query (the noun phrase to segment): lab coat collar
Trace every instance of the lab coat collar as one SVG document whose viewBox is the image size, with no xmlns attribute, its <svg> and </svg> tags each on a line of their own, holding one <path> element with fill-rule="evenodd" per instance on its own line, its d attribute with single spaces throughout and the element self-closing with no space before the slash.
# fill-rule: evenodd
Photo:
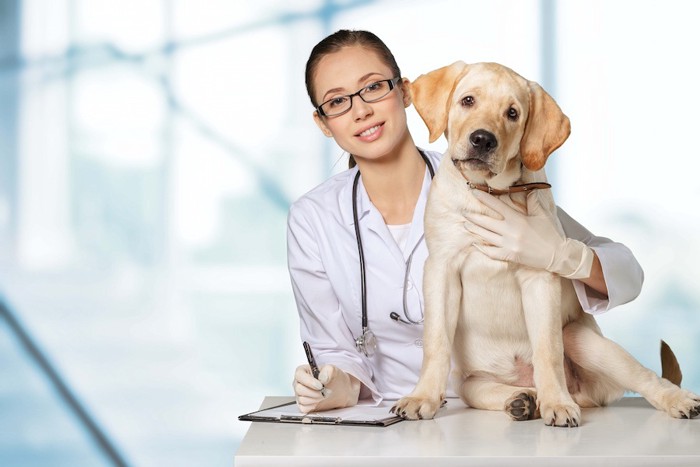
<svg viewBox="0 0 700 467">
<path fill-rule="evenodd" d="M 352 207 L 352 188 L 355 176 L 360 169 L 356 166 L 345 171 L 345 184 L 342 188 L 339 194 L 340 211 L 345 224 L 350 226 L 354 225 Z M 432 181 L 430 174 L 426 166 L 422 191 L 414 212 L 413 226 L 419 221 L 420 229 L 411 229 L 414 230 L 420 230 L 418 237 L 423 233 L 423 216 L 428 193 Z M 360 220 L 369 213 L 372 206 L 365 189 L 361 178 L 360 177 L 358 189 L 358 219 Z M 418 148 L 427 155 L 436 172 L 441 161 L 441 156 L 437 153 Z"/>
<path fill-rule="evenodd" d="M 357 198 L 358 219 L 361 225 L 378 235 L 384 242 L 393 255 L 403 264 L 407 255 L 412 251 L 418 241 L 420 241 L 424 231 L 423 221 L 426 202 L 432 179 L 427 167 L 424 176 L 423 186 L 415 207 L 409 237 L 406 245 L 407 253 L 402 252 L 394 240 L 380 213 L 373 205 L 364 187 L 361 176 L 358 183 Z M 348 171 L 348 178 L 341 197 L 342 209 L 344 221 L 350 226 L 354 225 L 352 206 L 353 199 L 352 194 L 352 187 L 358 168 L 356 167 Z"/>
<path fill-rule="evenodd" d="M 353 200 L 352 190 L 354 179 L 359 169 L 357 166 L 347 171 L 348 176 L 339 198 L 341 205 L 341 210 L 344 222 L 348 225 L 354 225 L 352 204 Z M 421 226 L 418 236 L 419 238 L 423 231 L 423 222 L 425 206 L 432 179 L 431 180 L 430 173 L 426 167 L 422 189 L 414 211 L 414 216 L 412 222 L 412 226 L 417 224 Z M 358 218 L 359 222 L 369 213 L 373 206 L 364 187 L 362 178 L 360 177 L 358 185 L 358 194 L 357 198 Z M 412 229 L 411 238 L 417 229 Z"/>
</svg>

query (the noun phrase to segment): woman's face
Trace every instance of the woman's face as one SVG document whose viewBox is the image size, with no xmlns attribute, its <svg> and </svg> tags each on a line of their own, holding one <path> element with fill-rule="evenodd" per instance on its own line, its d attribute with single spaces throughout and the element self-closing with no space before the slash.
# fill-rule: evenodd
<svg viewBox="0 0 700 467">
<path fill-rule="evenodd" d="M 314 113 L 314 119 L 326 136 L 333 137 L 342 149 L 355 156 L 356 160 L 364 159 L 373 160 L 396 152 L 402 143 L 409 137 L 405 109 L 410 103 L 408 96 L 404 96 L 400 81 L 395 88 L 383 98 L 375 102 L 366 103 L 358 96 L 352 97 L 352 108 L 342 115 L 326 117 Z M 385 64 L 374 51 L 360 46 L 350 46 L 325 56 L 319 61 L 314 77 L 316 103 L 320 104 L 336 97 L 352 94 L 374 82 L 393 78 L 390 67 Z"/>
</svg>

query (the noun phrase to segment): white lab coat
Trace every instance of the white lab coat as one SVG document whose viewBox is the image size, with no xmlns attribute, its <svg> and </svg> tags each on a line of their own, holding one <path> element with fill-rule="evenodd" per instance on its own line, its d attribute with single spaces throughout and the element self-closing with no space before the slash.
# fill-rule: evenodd
<svg viewBox="0 0 700 467">
<path fill-rule="evenodd" d="M 405 260 L 423 235 L 423 215 L 431 180 L 427 168 L 421 193 L 416 206 L 405 251 L 401 251 L 378 211 L 371 202 L 360 178 L 357 206 L 365 259 L 368 320 L 369 327 L 377 337 L 378 352 L 369 359 L 355 349 L 355 338 L 361 334 L 361 303 L 359 259 L 352 212 L 352 186 L 357 167 L 332 177 L 302 197 L 291 206 L 288 218 L 288 265 L 300 319 L 301 339 L 310 342 L 319 366 L 332 364 L 359 379 L 363 384 L 361 398 L 397 399 L 410 393 L 418 379 L 422 360 L 422 340 L 423 326 L 399 323 L 390 318 L 390 312 L 396 312 L 403 318 L 402 294 L 405 271 Z M 592 234 L 560 209 L 558 213 L 567 236 L 584 242 L 594 249 L 601 262 L 609 293 L 607 299 L 574 280 L 576 292 L 584 309 L 591 313 L 602 312 L 634 299 L 641 290 L 643 272 L 630 250 L 623 245 Z M 421 241 L 413 256 L 407 291 L 408 310 L 414 320 L 421 316 L 423 304 L 421 285 L 423 281 L 423 266 L 428 254 L 425 242 Z M 442 156 L 435 152 L 426 152 L 436 171 Z"/>
</svg>

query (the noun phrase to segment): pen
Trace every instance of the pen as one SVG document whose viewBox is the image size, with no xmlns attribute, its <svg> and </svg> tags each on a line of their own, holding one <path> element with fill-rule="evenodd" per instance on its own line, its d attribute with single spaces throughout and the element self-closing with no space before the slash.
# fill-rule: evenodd
<svg viewBox="0 0 700 467">
<path fill-rule="evenodd" d="M 303 345 L 309 365 L 311 369 L 313 377 L 318 379 L 319 373 L 319 369 L 317 365 L 309 344 L 304 340 Z M 327 397 L 326 396 L 325 386 L 321 389 L 321 393 L 323 397 Z"/>
</svg>

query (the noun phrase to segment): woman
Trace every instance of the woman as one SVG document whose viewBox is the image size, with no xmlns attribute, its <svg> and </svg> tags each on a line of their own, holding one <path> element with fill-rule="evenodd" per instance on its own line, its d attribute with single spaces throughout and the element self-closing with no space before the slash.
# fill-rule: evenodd
<svg viewBox="0 0 700 467">
<path fill-rule="evenodd" d="M 321 370 L 315 379 L 308 364 L 297 367 L 293 384 L 299 410 L 307 412 L 355 405 L 359 399 L 397 399 L 411 392 L 418 379 L 422 358 L 422 279 L 427 250 L 423 237 L 423 214 L 432 176 L 440 162 L 441 154 L 417 149 L 408 129 L 405 108 L 411 104 L 406 86 L 392 53 L 380 39 L 370 32 L 341 30 L 322 40 L 312 51 L 306 67 L 306 87 L 315 110 L 312 116 L 322 132 L 350 154 L 350 169 L 330 178 L 292 204 L 288 220 L 288 265 L 301 322 L 301 338 L 310 343 Z M 644 274 L 631 252 L 623 245 L 593 235 L 559 209 L 559 217 L 569 240 L 562 241 L 542 219 L 520 215 L 490 194 L 479 197 L 508 221 L 479 218 L 465 219 L 465 227 L 489 239 L 483 251 L 491 257 L 544 268 L 572 279 L 584 310 L 592 313 L 604 311 L 634 299 L 640 292 Z M 504 228 L 505 221 L 518 227 Z M 365 278 L 361 280 L 361 260 Z"/>
</svg>

